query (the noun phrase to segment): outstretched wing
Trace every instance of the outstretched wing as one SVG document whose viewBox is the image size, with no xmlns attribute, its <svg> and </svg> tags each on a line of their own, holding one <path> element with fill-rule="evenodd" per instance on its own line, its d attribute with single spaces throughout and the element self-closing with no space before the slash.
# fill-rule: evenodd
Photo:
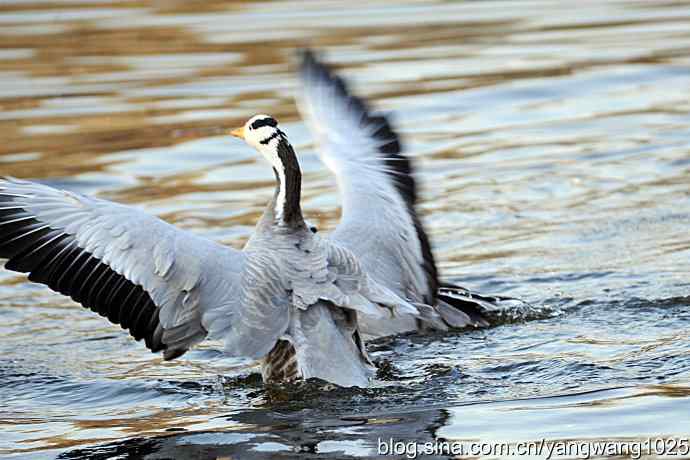
<svg viewBox="0 0 690 460">
<path fill-rule="evenodd" d="M 384 116 L 371 114 L 364 101 L 350 94 L 345 83 L 309 51 L 304 51 L 301 64 L 301 80 L 300 109 L 314 132 L 321 158 L 337 179 L 342 205 L 342 220 L 330 238 L 352 251 L 359 258 L 362 265 L 378 282 L 415 302 L 434 304 L 438 286 L 437 271 L 429 242 L 415 209 L 416 187 L 409 158 L 401 154 L 400 140 Z"/>
<path fill-rule="evenodd" d="M 234 294 L 238 292 L 245 258 L 243 253 L 178 229 L 137 209 L 52 188 L 45 185 L 13 179 L 0 179 L 0 258 L 9 259 L 5 266 L 9 270 L 28 273 L 31 281 L 45 284 L 127 329 L 136 340 L 144 339 L 147 347 L 154 352 L 164 350 L 165 359 L 175 358 L 206 337 L 212 321 L 219 316 L 207 313 L 231 307 Z"/>
</svg>

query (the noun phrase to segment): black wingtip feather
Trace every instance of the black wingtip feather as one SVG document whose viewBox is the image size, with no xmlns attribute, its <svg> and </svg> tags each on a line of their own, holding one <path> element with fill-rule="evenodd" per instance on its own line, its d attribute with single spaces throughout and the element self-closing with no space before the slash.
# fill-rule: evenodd
<svg viewBox="0 0 690 460">
<path fill-rule="evenodd" d="M 44 258 L 41 261 L 35 260 L 34 265 L 26 268 L 25 272 L 29 272 L 29 276 L 28 278 L 30 281 L 48 285 L 55 266 L 59 264 L 62 256 L 66 251 L 71 241 L 66 234 L 63 239 L 52 244 L 50 251 L 46 253 Z M 50 270 L 34 270 L 35 267 L 41 265 L 50 266 Z"/>
<path fill-rule="evenodd" d="M 443 282 L 439 289 L 439 299 L 466 313 L 474 322 L 480 326 L 489 326 L 495 323 L 496 319 L 493 310 L 498 311 L 507 307 L 512 303 L 514 309 L 514 305 L 520 305 L 525 308 L 532 308 L 528 303 L 520 299 L 512 297 L 495 295 L 483 295 L 451 283 Z M 491 310 L 487 311 L 486 303 L 493 306 Z"/>
<path fill-rule="evenodd" d="M 473 302 L 441 293 L 439 293 L 438 296 L 439 300 L 444 302 L 461 311 L 469 317 L 473 324 L 479 327 L 487 327 L 491 324 L 489 320 L 482 311 L 478 304 Z"/>
<path fill-rule="evenodd" d="M 34 245 L 31 245 L 26 249 L 9 260 L 5 266 L 6 269 L 23 273 L 30 272 L 36 266 L 37 266 L 50 255 L 55 248 L 60 246 L 61 242 L 67 238 L 67 235 L 62 234 L 58 231 L 53 231 L 48 233 L 43 237 L 38 239 Z"/>
<path fill-rule="evenodd" d="M 86 307 L 129 330 L 130 334 L 137 340 L 145 339 L 146 346 L 154 352 L 165 350 L 166 346 L 162 341 L 162 330 L 159 323 L 159 309 L 145 290 L 127 279 L 92 254 L 80 248 L 72 236 L 46 226 L 20 206 L 10 212 L 0 212 L 0 258 L 8 259 L 5 269 L 29 273 L 29 280 L 45 284 L 53 290 L 71 297 Z M 13 200 L 7 195 L 0 195 L 0 207 L 9 207 Z M 173 351 L 176 358 L 187 350 L 179 348 Z M 26 218 L 19 222 L 8 223 L 19 218 Z"/>
<path fill-rule="evenodd" d="M 402 153 L 402 145 L 399 137 L 386 116 L 379 114 L 373 114 L 364 100 L 351 94 L 345 81 L 337 75 L 325 64 L 320 61 L 312 50 L 304 49 L 300 51 L 301 59 L 301 74 L 307 79 L 319 79 L 329 82 L 336 90 L 340 97 L 347 100 L 350 107 L 359 112 L 363 126 L 375 126 L 374 138 L 379 142 L 379 154 L 384 163 L 385 168 L 398 192 L 407 205 L 408 212 L 412 219 L 420 244 L 423 260 L 423 267 L 427 275 L 427 281 L 428 291 L 424 297 L 425 303 L 434 304 L 439 286 L 437 269 L 428 237 L 416 211 L 417 195 L 416 183 L 412 173 L 414 169 L 410 158 Z"/>
</svg>

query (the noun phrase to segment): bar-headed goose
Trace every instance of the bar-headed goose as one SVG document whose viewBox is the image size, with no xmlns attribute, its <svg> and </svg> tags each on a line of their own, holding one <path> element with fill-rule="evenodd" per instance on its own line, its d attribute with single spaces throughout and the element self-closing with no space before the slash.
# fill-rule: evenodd
<svg viewBox="0 0 690 460">
<path fill-rule="evenodd" d="M 0 257 L 9 259 L 6 269 L 29 273 L 29 280 L 47 285 L 128 330 L 137 341 L 143 338 L 149 350 L 163 352 L 165 359 L 177 358 L 208 335 L 224 338 L 226 354 L 262 359 L 262 376 L 269 383 L 316 377 L 344 386 L 366 386 L 374 370 L 361 340 L 356 318 L 358 313 L 381 319 L 419 314 L 415 307 L 369 277 L 351 251 L 310 231 L 304 223 L 300 206 L 301 173 L 293 148 L 273 118 L 262 114 L 249 120 L 243 128 L 232 132 L 257 149 L 272 164 L 277 183 L 275 193 L 242 252 L 181 230 L 137 209 L 27 181 L 12 179 L 0 180 Z"/>
<path fill-rule="evenodd" d="M 359 319 L 361 331 L 368 337 L 377 337 L 409 331 L 486 326 L 490 323 L 483 313 L 505 306 L 527 305 L 518 299 L 481 295 L 451 283 L 440 282 L 430 243 L 416 210 L 417 190 L 410 159 L 404 155 L 398 135 L 384 116 L 372 113 L 363 100 L 351 94 L 343 80 L 317 59 L 310 50 L 302 52 L 300 71 L 301 89 L 298 99 L 300 111 L 314 134 L 320 157 L 336 178 L 342 204 L 342 218 L 329 239 L 351 250 L 359 259 L 365 270 L 380 283 L 410 301 L 432 305 L 443 321 L 437 321 L 438 315 L 429 315 L 429 320 L 409 315 L 383 321 L 361 314 Z"/>
</svg>

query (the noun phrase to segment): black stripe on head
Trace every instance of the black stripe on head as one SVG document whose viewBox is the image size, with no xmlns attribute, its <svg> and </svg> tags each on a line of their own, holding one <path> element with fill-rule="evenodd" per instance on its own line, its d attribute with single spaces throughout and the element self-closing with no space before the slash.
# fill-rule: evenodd
<svg viewBox="0 0 690 460">
<path fill-rule="evenodd" d="M 278 137 L 281 137 L 282 139 L 286 139 L 285 135 L 283 131 L 279 129 L 275 129 L 277 130 L 274 132 L 268 137 L 260 141 L 260 143 L 264 145 L 268 145 L 272 140 Z"/>
<path fill-rule="evenodd" d="M 250 126 L 253 129 L 258 129 L 264 126 L 276 127 L 278 123 L 277 122 L 274 118 L 270 117 L 265 117 L 267 118 L 262 118 L 254 121 Z"/>
</svg>

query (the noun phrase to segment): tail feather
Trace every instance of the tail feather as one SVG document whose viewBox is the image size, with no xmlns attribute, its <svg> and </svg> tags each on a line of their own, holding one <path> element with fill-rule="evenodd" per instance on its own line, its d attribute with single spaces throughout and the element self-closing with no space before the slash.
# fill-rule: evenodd
<svg viewBox="0 0 690 460">
<path fill-rule="evenodd" d="M 375 368 L 369 358 L 358 331 L 355 312 L 337 307 L 327 302 L 321 301 L 304 310 L 296 309 L 287 332 L 281 338 L 262 362 L 262 375 L 265 382 L 281 384 L 316 378 L 344 387 L 367 387 L 375 372 Z"/>
</svg>

